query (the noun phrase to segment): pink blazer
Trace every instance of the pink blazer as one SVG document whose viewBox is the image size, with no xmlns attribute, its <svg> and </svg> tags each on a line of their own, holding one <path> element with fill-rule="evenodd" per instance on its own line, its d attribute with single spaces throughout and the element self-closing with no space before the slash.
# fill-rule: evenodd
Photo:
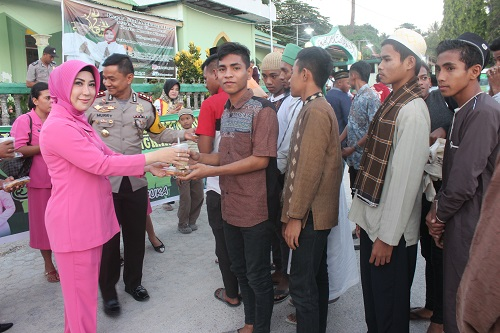
<svg viewBox="0 0 500 333">
<path fill-rule="evenodd" d="M 46 227 L 52 250 L 56 252 L 68 252 L 85 250 L 99 246 L 105 243 L 119 231 L 119 227 L 114 209 L 111 186 L 107 176 L 129 175 L 139 176 L 144 173 L 145 155 L 123 155 L 115 153 L 104 144 L 97 133 L 90 127 L 85 129 L 61 106 L 53 104 L 51 112 L 42 129 L 40 139 L 41 152 L 47 165 L 52 182 L 52 193 L 48 203 L 45 217 Z"/>
<path fill-rule="evenodd" d="M 26 114 L 22 115 L 15 120 L 11 130 L 11 136 L 16 138 L 15 143 L 15 149 L 26 146 L 29 140 L 30 124 L 28 114 L 32 119 L 32 136 L 31 145 L 38 146 L 39 142 L 40 133 L 42 126 L 42 122 L 38 115 L 32 110 Z M 31 179 L 27 187 L 36 188 L 51 188 L 51 182 L 46 163 L 45 162 L 41 154 L 33 155 L 33 161 L 29 175 Z"/>
</svg>

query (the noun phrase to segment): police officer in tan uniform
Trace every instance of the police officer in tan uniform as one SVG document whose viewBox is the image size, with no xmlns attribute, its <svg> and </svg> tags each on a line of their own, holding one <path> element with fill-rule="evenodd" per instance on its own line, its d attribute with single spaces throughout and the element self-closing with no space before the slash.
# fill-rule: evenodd
<svg viewBox="0 0 500 333">
<path fill-rule="evenodd" d="M 147 131 L 152 139 L 159 143 L 171 143 L 187 139 L 193 139 L 193 130 L 179 131 L 167 129 L 162 125 L 149 97 L 133 91 L 131 87 L 134 76 L 134 70 L 131 60 L 127 55 L 117 54 L 111 54 L 103 64 L 103 81 L 107 91 L 99 94 L 93 105 L 86 113 L 89 122 L 100 135 L 109 148 L 121 154 L 129 155 L 141 153 L 141 143 L 143 139 L 143 132 Z M 125 285 L 125 291 L 130 294 L 138 301 L 144 301 L 150 298 L 147 291 L 142 285 L 142 271 L 145 248 L 145 229 L 148 200 L 147 179 L 138 174 L 138 177 L 124 177 L 118 176 L 110 177 L 116 214 L 122 228 L 124 248 L 124 263 L 123 278 Z M 120 314 L 120 308 L 115 287 L 120 277 L 120 232 L 103 246 L 101 268 L 99 282 L 104 304 L 104 310 L 106 314 L 111 316 Z"/>
<path fill-rule="evenodd" d="M 40 59 L 30 64 L 28 67 L 26 79 L 26 85 L 29 89 L 38 82 L 43 82 L 48 83 L 50 72 L 56 67 L 56 63 L 53 61 L 55 57 L 59 57 L 57 56 L 56 49 L 48 45 L 43 51 L 43 55 Z"/>
</svg>

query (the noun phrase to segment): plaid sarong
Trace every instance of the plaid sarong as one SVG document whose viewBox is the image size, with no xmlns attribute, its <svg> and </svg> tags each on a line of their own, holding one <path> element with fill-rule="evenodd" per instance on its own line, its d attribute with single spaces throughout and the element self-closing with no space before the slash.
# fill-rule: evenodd
<svg viewBox="0 0 500 333">
<path fill-rule="evenodd" d="M 394 135 L 397 116 L 402 107 L 414 99 L 419 98 L 420 87 L 416 76 L 395 92 L 391 93 L 377 111 L 370 125 L 367 133 L 368 137 L 363 152 L 360 164 L 360 168 L 356 178 L 354 186 L 357 197 L 370 206 L 375 207 L 379 205 L 384 182 L 389 158 Z"/>
</svg>

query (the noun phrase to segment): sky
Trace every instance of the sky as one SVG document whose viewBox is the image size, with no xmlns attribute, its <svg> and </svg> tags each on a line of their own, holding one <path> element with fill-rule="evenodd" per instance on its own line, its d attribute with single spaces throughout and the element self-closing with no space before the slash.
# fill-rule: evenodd
<svg viewBox="0 0 500 333">
<path fill-rule="evenodd" d="M 390 35 L 397 27 L 403 23 L 411 23 L 423 31 L 427 31 L 429 27 L 433 22 L 437 21 L 441 23 L 443 16 L 443 0 L 420 0 L 416 1 L 408 0 L 356 0 L 355 23 L 357 25 L 370 24 L 378 30 Z M 330 22 L 334 25 L 346 25 L 350 24 L 351 12 L 351 0 L 300 0 L 318 8 L 321 14 L 330 18 Z"/>
</svg>

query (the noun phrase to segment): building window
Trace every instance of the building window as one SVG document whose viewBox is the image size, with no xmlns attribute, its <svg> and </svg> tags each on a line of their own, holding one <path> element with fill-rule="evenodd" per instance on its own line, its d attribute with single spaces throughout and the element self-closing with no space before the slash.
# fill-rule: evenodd
<svg viewBox="0 0 500 333">
<path fill-rule="evenodd" d="M 27 66 L 35 61 L 39 60 L 38 49 L 36 45 L 36 41 L 35 38 L 30 35 L 25 35 L 25 42 L 26 52 Z"/>
</svg>

